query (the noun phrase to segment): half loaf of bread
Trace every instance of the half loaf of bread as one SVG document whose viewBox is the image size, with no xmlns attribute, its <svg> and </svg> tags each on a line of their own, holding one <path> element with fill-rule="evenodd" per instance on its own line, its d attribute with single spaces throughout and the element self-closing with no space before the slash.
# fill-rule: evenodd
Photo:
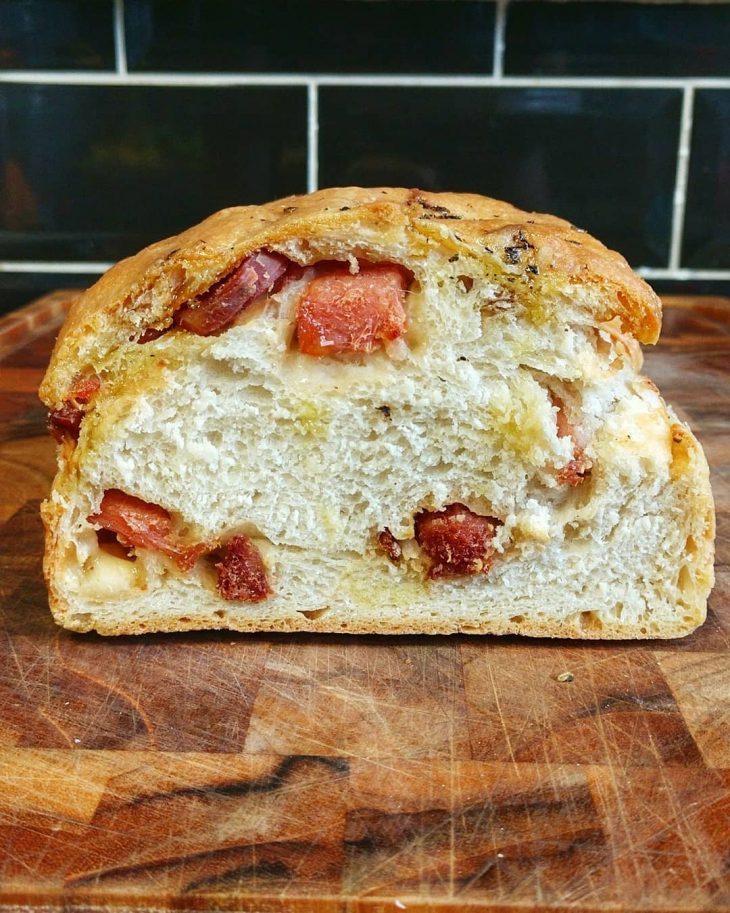
<svg viewBox="0 0 730 913">
<path fill-rule="evenodd" d="M 47 532 L 45 567 L 54 619 L 67 629 L 114 634 L 211 628 L 257 631 L 504 633 L 584 638 L 677 637 L 702 623 L 712 579 L 714 520 L 707 464 L 698 442 L 641 372 L 640 344 L 657 341 L 661 302 L 620 256 L 560 218 L 522 211 L 484 196 L 343 187 L 257 206 L 231 208 L 116 265 L 75 303 L 59 337 L 41 392 L 58 445 L 59 470 L 42 512 Z"/>
</svg>

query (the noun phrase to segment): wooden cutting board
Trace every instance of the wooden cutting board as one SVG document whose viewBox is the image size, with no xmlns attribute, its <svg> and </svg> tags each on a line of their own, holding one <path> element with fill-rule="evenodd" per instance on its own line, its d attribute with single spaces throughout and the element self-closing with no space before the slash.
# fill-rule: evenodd
<svg viewBox="0 0 730 913">
<path fill-rule="evenodd" d="M 482 637 L 251 636 L 217 633 L 111 639 L 70 634 L 55 627 L 48 612 L 41 568 L 42 532 L 37 509 L 54 471 L 54 446 L 44 433 L 44 410 L 34 396 L 55 333 L 47 331 L 0 361 L 0 906 L 24 910 L 61 906 L 70 912 L 102 908 L 264 911 L 509 910 L 648 911 L 730 910 L 730 299 L 672 299 L 660 347 L 647 355 L 647 371 L 698 433 L 710 459 L 718 511 L 718 579 L 706 625 L 683 641 L 602 644 Z M 33 323 L 16 315 L 0 329 L 7 349 L 19 344 L 18 322 Z M 62 296 L 33 310 L 57 310 Z"/>
</svg>

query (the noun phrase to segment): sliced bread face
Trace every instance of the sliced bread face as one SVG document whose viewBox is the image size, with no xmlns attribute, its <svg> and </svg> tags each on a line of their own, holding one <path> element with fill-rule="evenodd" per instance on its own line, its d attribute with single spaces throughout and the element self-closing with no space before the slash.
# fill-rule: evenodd
<svg viewBox="0 0 730 913">
<path fill-rule="evenodd" d="M 713 512 L 707 465 L 698 442 L 642 374 L 639 341 L 655 342 L 661 317 L 658 299 L 619 256 L 560 219 L 523 212 L 484 197 L 391 189 L 341 188 L 255 207 L 228 210 L 117 265 L 78 301 L 63 330 L 41 390 L 59 446 L 59 472 L 42 512 L 48 533 L 45 566 L 54 618 L 66 628 L 112 634 L 215 628 L 254 631 L 425 633 L 506 633 L 585 638 L 676 637 L 701 624 L 712 579 Z"/>
</svg>

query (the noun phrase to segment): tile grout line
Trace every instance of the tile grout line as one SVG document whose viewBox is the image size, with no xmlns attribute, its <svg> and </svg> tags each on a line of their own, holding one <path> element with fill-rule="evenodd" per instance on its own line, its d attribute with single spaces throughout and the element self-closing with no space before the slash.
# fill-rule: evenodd
<svg viewBox="0 0 730 913">
<path fill-rule="evenodd" d="M 495 12 L 493 55 L 492 75 L 495 80 L 501 80 L 504 74 L 505 31 L 506 27 L 507 6 L 508 0 L 497 0 Z"/>
<path fill-rule="evenodd" d="M 6 261 L 0 260 L 0 273 L 32 273 L 65 274 L 102 273 L 109 269 L 115 263 L 100 261 Z"/>
<path fill-rule="evenodd" d="M 694 89 L 688 85 L 683 91 L 675 183 L 673 199 L 672 228 L 668 269 L 676 270 L 680 268 L 686 206 L 690 155 L 694 108 Z"/>
<path fill-rule="evenodd" d="M 114 34 L 115 56 L 116 73 L 120 76 L 127 76 L 128 72 L 127 65 L 125 20 L 124 0 L 114 0 L 113 18 L 114 26 Z"/>
<path fill-rule="evenodd" d="M 320 86 L 335 86 L 439 88 L 481 88 L 510 87 L 516 88 L 623 89 L 668 89 L 683 90 L 687 88 L 730 89 L 730 77 L 606 77 L 503 76 L 485 75 L 439 76 L 423 74 L 401 75 L 397 74 L 383 75 L 355 74 L 350 75 L 278 73 L 192 73 L 186 74 L 159 72 L 139 73 L 100 71 L 32 71 L 0 70 L 0 83 L 23 84 L 74 85 L 215 87 L 220 86 L 275 86 L 308 87 L 313 84 Z"/>
<path fill-rule="evenodd" d="M 730 280 L 730 269 L 674 268 L 648 267 L 638 267 L 634 269 L 638 274 L 647 279 L 665 279 L 682 281 L 691 280 L 716 280 L 725 281 Z"/>
<path fill-rule="evenodd" d="M 307 90 L 307 191 L 312 192 L 318 189 L 318 142 L 319 122 L 318 99 L 318 84 L 313 80 L 308 83 Z"/>
</svg>

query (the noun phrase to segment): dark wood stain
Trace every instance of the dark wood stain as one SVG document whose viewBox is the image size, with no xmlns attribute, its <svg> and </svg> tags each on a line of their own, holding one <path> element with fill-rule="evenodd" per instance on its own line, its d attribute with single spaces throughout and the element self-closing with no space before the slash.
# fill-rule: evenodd
<svg viewBox="0 0 730 913">
<path fill-rule="evenodd" d="M 137 796 L 129 801 L 129 805 L 147 804 L 160 801 L 168 802 L 172 799 L 193 797 L 211 799 L 224 798 L 230 796 L 245 796 L 253 793 L 272 792 L 281 788 L 292 779 L 291 775 L 299 768 L 309 765 L 322 767 L 336 774 L 345 775 L 350 771 L 347 763 L 344 759 L 324 757 L 291 755 L 283 759 L 274 772 L 263 777 L 252 780 L 243 780 L 199 787 L 184 787 L 143 796 Z"/>
<path fill-rule="evenodd" d="M 514 638 L 245 635 L 220 632 L 108 639 L 56 629 L 49 614 L 41 567 L 43 540 L 38 508 L 55 470 L 54 445 L 45 433 L 45 413 L 34 395 L 52 346 L 53 328 L 14 349 L 0 362 L 0 867 L 0 905 L 19 910 L 164 909 L 352 913 L 400 910 L 582 911 L 586 913 L 730 909 L 730 408 L 730 300 L 676 297 L 667 302 L 662 343 L 646 355 L 646 371 L 698 433 L 711 463 L 718 518 L 717 580 L 707 623 L 687 639 L 663 642 L 578 643 Z M 530 249 L 517 237 L 517 255 Z"/>
</svg>

